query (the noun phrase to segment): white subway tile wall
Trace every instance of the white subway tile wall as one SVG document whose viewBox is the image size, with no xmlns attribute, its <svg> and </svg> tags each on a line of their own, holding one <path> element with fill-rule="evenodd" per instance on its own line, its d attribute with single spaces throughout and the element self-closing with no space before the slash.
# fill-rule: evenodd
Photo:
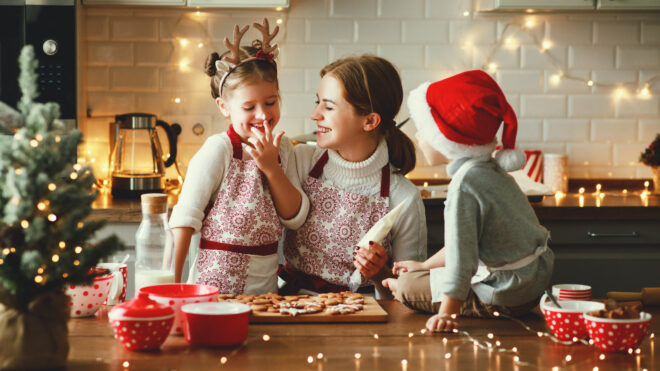
<svg viewBox="0 0 660 371">
<path fill-rule="evenodd" d="M 191 157 L 209 135 L 226 130 L 228 121 L 220 115 L 210 94 L 209 79 L 202 70 L 206 56 L 213 51 L 223 52 L 223 37 L 230 36 L 234 23 L 248 24 L 267 16 L 273 21 L 282 18 L 282 29 L 275 41 L 280 45 L 279 74 L 283 114 L 279 125 L 291 138 L 315 129 L 309 116 L 314 104 L 320 69 L 335 58 L 371 52 L 389 59 L 399 68 L 406 93 L 424 81 L 434 81 L 466 70 L 484 68 L 498 81 L 519 118 L 518 145 L 522 148 L 569 154 L 570 177 L 649 178 L 650 170 L 638 162 L 638 155 L 660 131 L 660 77 L 648 87 L 650 94 L 643 97 L 638 94 L 643 82 L 660 74 L 660 13 L 630 13 L 484 14 L 474 13 L 471 0 L 290 0 L 290 8 L 279 11 L 268 9 L 253 10 L 209 9 L 190 9 L 155 7 L 83 7 L 83 100 L 92 118 L 83 119 L 81 125 L 93 156 L 107 159 L 109 115 L 135 111 L 155 113 L 164 121 L 181 123 L 179 159 L 183 172 Z M 428 168 L 420 155 L 415 173 L 421 176 L 446 176 L 444 169 Z M 548 41 L 548 53 L 540 52 L 533 38 L 510 23 L 522 24 L 532 22 L 530 31 L 539 42 Z M 397 119 L 402 121 L 409 115 L 405 103 Z M 415 126 L 408 123 L 403 131 L 414 137 Z M 205 129 L 199 136 L 192 131 L 197 123 Z M 253 40 L 258 34 L 251 29 L 244 39 Z M 494 48 L 503 32 L 505 40 L 499 49 Z M 492 71 L 484 63 L 493 62 Z"/>
</svg>

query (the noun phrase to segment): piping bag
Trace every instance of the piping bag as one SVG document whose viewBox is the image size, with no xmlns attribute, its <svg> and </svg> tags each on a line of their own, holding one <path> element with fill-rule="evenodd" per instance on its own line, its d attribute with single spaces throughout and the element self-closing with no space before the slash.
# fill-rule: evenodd
<svg viewBox="0 0 660 371">
<path fill-rule="evenodd" d="M 402 202 L 390 211 L 382 218 L 371 227 L 358 243 L 357 246 L 369 249 L 369 241 L 377 242 L 380 243 L 387 236 L 394 224 L 404 205 L 408 200 Z M 355 269 L 352 273 L 349 282 L 349 288 L 352 292 L 356 292 L 361 285 L 363 278 L 359 270 Z"/>
</svg>

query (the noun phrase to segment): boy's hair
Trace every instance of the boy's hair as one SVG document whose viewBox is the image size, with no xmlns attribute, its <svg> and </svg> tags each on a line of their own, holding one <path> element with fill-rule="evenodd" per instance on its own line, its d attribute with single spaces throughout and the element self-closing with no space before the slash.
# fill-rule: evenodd
<svg viewBox="0 0 660 371">
<path fill-rule="evenodd" d="M 222 94 L 223 99 L 231 98 L 233 90 L 243 85 L 264 80 L 270 82 L 275 82 L 279 93 L 279 85 L 277 75 L 277 67 L 275 61 L 269 61 L 265 59 L 256 59 L 252 61 L 238 65 L 226 78 L 223 85 Z M 211 95 L 215 99 L 220 97 L 220 84 L 226 71 L 218 71 L 216 67 L 216 61 L 218 61 L 231 52 L 228 51 L 220 55 L 216 52 L 211 53 L 206 60 L 204 69 L 206 74 L 211 77 L 210 85 L 211 89 Z M 261 41 L 255 40 L 251 46 L 241 46 L 239 49 L 240 59 L 244 59 L 256 56 L 258 51 L 261 50 Z"/>
<path fill-rule="evenodd" d="M 321 78 L 329 73 L 343 85 L 344 97 L 354 108 L 357 114 L 363 116 L 373 112 L 378 113 L 382 119 L 378 129 L 380 134 L 386 139 L 388 145 L 389 161 L 398 169 L 396 173 L 405 174 L 411 171 L 415 166 L 416 161 L 414 144 L 396 125 L 394 119 L 400 108 L 403 97 L 403 90 L 401 80 L 397 70 L 388 60 L 372 55 L 363 55 L 340 59 L 324 67 L 321 71 Z"/>
</svg>

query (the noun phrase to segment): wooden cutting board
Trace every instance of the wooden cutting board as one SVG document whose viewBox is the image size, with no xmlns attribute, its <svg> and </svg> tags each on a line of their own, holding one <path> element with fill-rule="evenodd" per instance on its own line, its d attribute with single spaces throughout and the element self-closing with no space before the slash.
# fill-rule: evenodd
<svg viewBox="0 0 660 371">
<path fill-rule="evenodd" d="M 276 313 L 258 312 L 252 312 L 250 319 L 250 323 L 311 323 L 315 322 L 322 323 L 326 323 L 330 322 L 335 323 L 370 322 L 387 322 L 388 316 L 387 312 L 383 309 L 373 297 L 369 296 L 364 296 L 364 301 L 363 310 L 352 314 L 327 314 L 323 312 L 311 314 L 304 314 L 293 316 Z"/>
</svg>

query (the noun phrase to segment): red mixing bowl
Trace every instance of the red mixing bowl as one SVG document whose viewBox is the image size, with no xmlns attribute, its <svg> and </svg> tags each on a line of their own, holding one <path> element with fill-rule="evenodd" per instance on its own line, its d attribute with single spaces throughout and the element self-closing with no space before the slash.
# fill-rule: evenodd
<svg viewBox="0 0 660 371">
<path fill-rule="evenodd" d="M 186 341 L 191 345 L 210 346 L 232 346 L 240 344 L 246 340 L 248 332 L 248 326 L 251 309 L 248 305 L 231 302 L 207 302 L 205 303 L 199 303 L 187 304 L 181 307 L 181 309 L 184 319 L 184 325 L 183 330 Z"/>
</svg>

